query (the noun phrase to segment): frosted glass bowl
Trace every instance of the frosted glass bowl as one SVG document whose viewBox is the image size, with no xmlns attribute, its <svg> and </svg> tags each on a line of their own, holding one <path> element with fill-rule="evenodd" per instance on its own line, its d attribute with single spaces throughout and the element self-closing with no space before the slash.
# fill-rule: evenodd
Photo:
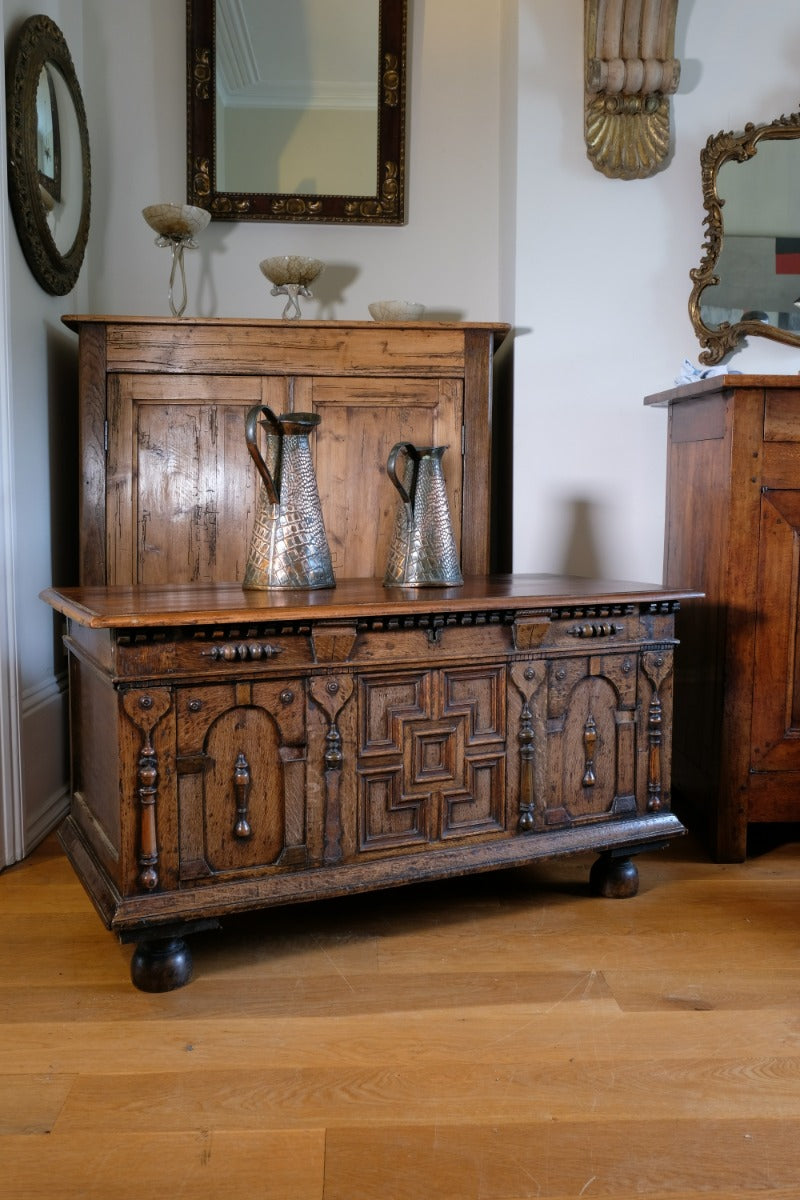
<svg viewBox="0 0 800 1200">
<path fill-rule="evenodd" d="M 206 210 L 196 206 L 166 203 L 147 206 L 141 212 L 148 225 L 163 238 L 191 238 L 206 227 L 210 220 L 210 213 Z"/>
<path fill-rule="evenodd" d="M 267 257 L 259 265 L 261 271 L 271 284 L 278 287 L 295 284 L 306 287 L 314 281 L 322 271 L 324 264 L 318 259 L 297 255 Z"/>
<path fill-rule="evenodd" d="M 425 313 L 425 305 L 415 302 L 399 300 L 383 300 L 370 303 L 368 309 L 373 319 L 377 321 L 405 321 L 418 319 Z"/>
</svg>

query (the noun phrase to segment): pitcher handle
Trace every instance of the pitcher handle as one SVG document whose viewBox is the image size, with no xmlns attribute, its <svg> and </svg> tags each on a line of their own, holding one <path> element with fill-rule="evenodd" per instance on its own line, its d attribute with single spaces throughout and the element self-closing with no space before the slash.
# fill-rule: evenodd
<svg viewBox="0 0 800 1200">
<path fill-rule="evenodd" d="M 273 479 L 262 456 L 257 442 L 258 434 L 258 416 L 263 413 L 266 418 L 265 425 L 271 425 L 276 432 L 280 432 L 280 423 L 270 408 L 264 405 L 255 405 L 248 412 L 246 418 L 246 442 L 250 454 L 264 483 L 270 503 L 277 506 L 280 502 L 279 495 Z"/>
<path fill-rule="evenodd" d="M 420 457 L 416 448 L 412 443 L 402 442 L 396 444 L 390 452 L 387 462 L 387 474 L 400 495 L 404 505 L 413 513 L 413 505 L 417 471 L 414 472 L 411 496 L 397 474 L 397 459 L 403 451 L 418 467 Z"/>
</svg>

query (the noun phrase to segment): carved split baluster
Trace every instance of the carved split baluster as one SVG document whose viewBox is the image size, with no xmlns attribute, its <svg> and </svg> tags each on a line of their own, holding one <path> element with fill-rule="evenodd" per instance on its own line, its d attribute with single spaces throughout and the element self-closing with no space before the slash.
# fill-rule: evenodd
<svg viewBox="0 0 800 1200">
<path fill-rule="evenodd" d="M 251 775 L 250 768 L 244 753 L 239 752 L 234 767 L 233 784 L 236 807 L 236 819 L 233 830 L 234 837 L 240 840 L 246 840 L 252 837 L 252 830 L 249 820 L 249 796 L 251 785 Z"/>
<path fill-rule="evenodd" d="M 171 706 L 171 693 L 167 690 L 154 690 L 145 693 L 129 692 L 123 696 L 123 706 L 127 715 L 142 734 L 143 740 L 137 763 L 136 788 L 139 805 L 140 822 L 139 837 L 139 884 L 145 891 L 155 891 L 159 885 L 159 859 L 157 826 L 158 761 L 153 741 L 153 731 L 158 723 Z"/>
<path fill-rule="evenodd" d="M 597 730 L 595 721 L 591 713 L 585 723 L 583 737 L 585 758 L 584 773 L 581 784 L 585 787 L 594 787 L 597 782 L 595 767 L 597 736 Z"/>
<path fill-rule="evenodd" d="M 139 881 L 141 886 L 149 892 L 158 888 L 158 853 L 155 809 L 157 794 L 158 776 L 157 761 L 151 739 L 148 732 L 138 762 L 137 775 L 140 810 L 140 849 L 139 862 L 140 866 Z"/>
<path fill-rule="evenodd" d="M 339 862 L 342 857 L 341 839 L 342 835 L 340 794 L 341 773 L 344 757 L 342 750 L 342 739 L 337 723 L 333 719 L 326 735 L 326 748 L 324 756 L 326 796 L 325 845 L 325 858 L 327 862 Z"/>
<path fill-rule="evenodd" d="M 523 833 L 531 833 L 535 827 L 536 799 L 535 774 L 536 742 L 533 718 L 533 698 L 544 681 L 546 673 L 546 664 L 540 661 L 514 663 L 510 670 L 511 678 L 523 701 L 520 713 L 520 721 L 517 739 L 519 745 L 520 773 L 518 829 Z M 542 630 L 547 627 L 538 622 Z"/>
<path fill-rule="evenodd" d="M 337 723 L 333 720 L 326 736 L 326 748 L 324 759 L 326 770 L 333 770 L 340 771 L 343 763 L 342 740 Z"/>
<path fill-rule="evenodd" d="M 664 682 L 671 672 L 671 656 L 658 651 L 653 651 L 642 656 L 643 670 L 653 689 L 648 708 L 648 720 L 647 727 L 648 747 L 647 812 L 660 812 L 664 807 L 664 800 L 662 788 L 663 766 L 662 759 L 662 724 L 663 716 L 661 692 Z"/>
<path fill-rule="evenodd" d="M 324 844 L 323 855 L 326 864 L 340 862 L 343 856 L 342 845 L 342 825 L 340 792 L 342 768 L 344 760 L 341 735 L 338 725 L 338 719 L 345 705 L 353 693 L 355 683 L 351 677 L 345 676 L 314 678 L 309 685 L 313 698 L 325 714 L 328 724 L 325 740 L 324 766 L 325 794 Z"/>
<path fill-rule="evenodd" d="M 520 793 L 518 827 L 521 832 L 530 832 L 534 827 L 535 794 L 534 789 L 534 747 L 535 737 L 532 724 L 532 711 L 527 699 L 523 705 L 520 716 L 520 726 L 517 738 L 520 748 Z"/>
<path fill-rule="evenodd" d="M 662 788 L 661 783 L 662 709 L 661 700 L 658 692 L 654 691 L 649 707 L 648 722 L 648 741 L 649 745 L 648 764 L 648 779 L 647 784 L 648 796 L 647 807 L 649 812 L 659 812 L 662 807 Z"/>
</svg>

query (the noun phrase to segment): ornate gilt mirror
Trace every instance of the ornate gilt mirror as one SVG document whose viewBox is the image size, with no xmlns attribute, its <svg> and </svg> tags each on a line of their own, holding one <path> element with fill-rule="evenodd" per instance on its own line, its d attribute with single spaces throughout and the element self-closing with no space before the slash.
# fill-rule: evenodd
<svg viewBox="0 0 800 1200">
<path fill-rule="evenodd" d="M 710 137 L 700 154 L 706 233 L 700 266 L 690 272 L 693 285 L 689 303 L 690 318 L 703 350 L 699 356 L 702 363 L 715 365 L 747 336 L 761 336 L 800 347 L 800 210 L 797 199 L 800 194 L 800 146 L 792 144 L 800 138 L 800 112 L 763 125 L 748 124 L 742 133 L 722 132 Z"/>
<path fill-rule="evenodd" d="M 403 224 L 404 218 L 406 28 L 408 0 L 206 0 L 187 0 L 187 202 L 208 209 L 213 219 L 374 224 Z"/>
<path fill-rule="evenodd" d="M 55 295 L 64 295 L 74 287 L 82 265 L 89 231 L 90 209 L 90 155 L 85 109 L 73 63 L 62 32 L 46 15 L 36 15 L 23 22 L 10 53 L 7 72 L 8 185 L 11 208 L 22 250 L 35 278 L 46 291 Z"/>
</svg>

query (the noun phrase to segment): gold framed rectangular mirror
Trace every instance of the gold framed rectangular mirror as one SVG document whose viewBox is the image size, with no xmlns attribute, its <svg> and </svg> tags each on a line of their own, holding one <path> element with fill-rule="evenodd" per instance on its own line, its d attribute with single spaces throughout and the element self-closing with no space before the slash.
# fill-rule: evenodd
<svg viewBox="0 0 800 1200">
<path fill-rule="evenodd" d="M 403 224 L 405 220 L 405 121 L 407 0 L 253 0 L 187 0 L 187 202 L 208 209 L 215 220 L 256 220 L 312 223 Z"/>
</svg>

